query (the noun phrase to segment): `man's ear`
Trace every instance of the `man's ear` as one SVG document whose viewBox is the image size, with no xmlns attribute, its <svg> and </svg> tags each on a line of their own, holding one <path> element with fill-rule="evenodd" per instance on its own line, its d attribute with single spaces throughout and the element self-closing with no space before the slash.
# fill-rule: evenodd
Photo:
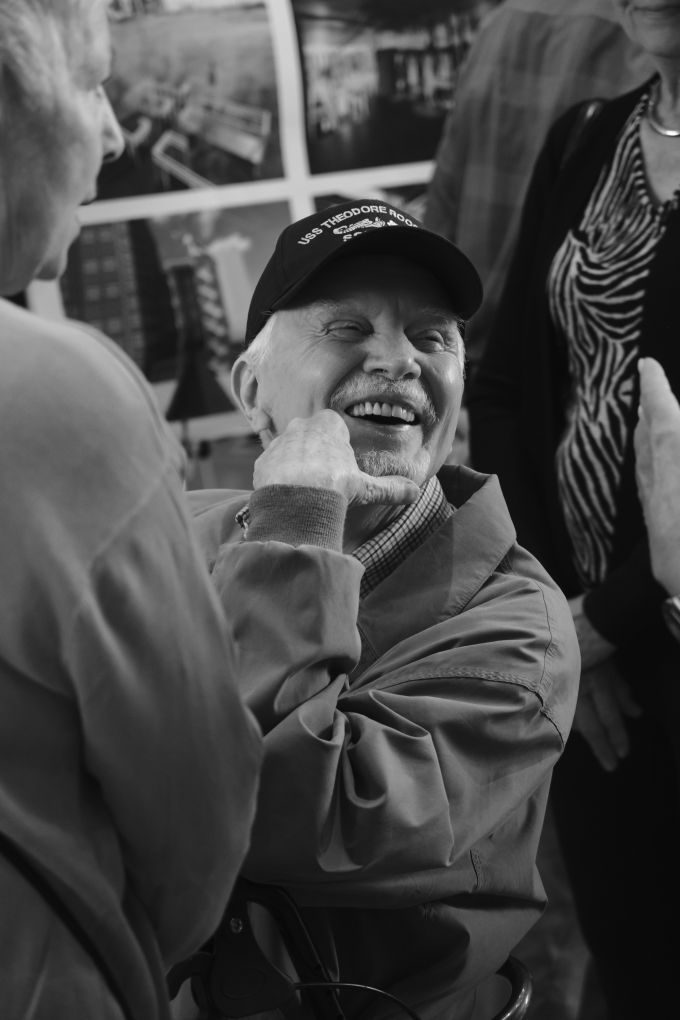
<svg viewBox="0 0 680 1020">
<path fill-rule="evenodd" d="M 259 397 L 259 384 L 256 373 L 242 354 L 234 363 L 231 374 L 231 385 L 234 396 L 240 408 L 248 420 L 254 432 L 264 439 L 263 434 L 271 436 L 273 426 L 269 414 L 260 406 Z"/>
</svg>

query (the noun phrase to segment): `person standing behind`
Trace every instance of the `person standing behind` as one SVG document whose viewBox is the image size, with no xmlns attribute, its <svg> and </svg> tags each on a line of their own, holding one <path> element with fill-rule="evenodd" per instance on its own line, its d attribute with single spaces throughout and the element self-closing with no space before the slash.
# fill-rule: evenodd
<svg viewBox="0 0 680 1020">
<path fill-rule="evenodd" d="M 672 392 L 663 368 L 654 358 L 645 358 L 640 361 L 640 417 L 635 432 L 636 471 L 639 493 L 643 508 L 650 548 L 651 564 L 654 575 L 670 596 L 664 604 L 664 613 L 671 632 L 680 639 L 680 405 Z"/>
<path fill-rule="evenodd" d="M 653 69 L 648 57 L 623 31 L 610 0 L 505 0 L 486 19 L 466 58 L 454 97 L 455 104 L 444 127 L 427 196 L 424 220 L 427 226 L 461 245 L 471 256 L 484 282 L 484 303 L 466 328 L 469 379 L 472 384 L 491 329 L 516 240 L 522 206 L 535 160 L 552 121 L 579 100 L 611 97 L 642 82 Z M 569 1020 L 577 1015 L 587 957 L 578 929 L 549 805 L 538 857 L 548 894 L 548 910 L 520 949 L 536 978 L 532 1016 Z M 461 408 L 458 435 L 469 434 L 468 409 Z"/>
<path fill-rule="evenodd" d="M 478 369 L 469 400 L 473 464 L 498 474 L 522 543 L 536 555 L 569 597 L 582 655 L 581 683 L 572 737 L 553 779 L 551 799 L 586 941 L 596 962 L 612 1018 L 662 1015 L 675 993 L 680 886 L 673 849 L 680 811 L 676 701 L 679 649 L 662 625 L 661 606 L 667 594 L 653 577 L 644 522 L 636 492 L 633 443 L 640 357 L 653 356 L 664 366 L 674 393 L 680 392 L 677 272 L 680 245 L 680 0 L 615 0 L 624 28 L 653 61 L 658 72 L 639 88 L 606 103 L 565 158 L 579 112 L 576 106 L 554 124 L 538 159 L 525 204 L 518 243 L 490 340 Z M 642 871 L 653 847 L 655 874 L 664 876 L 662 891 L 645 885 Z"/>
<path fill-rule="evenodd" d="M 506 0 L 490 15 L 468 53 L 455 94 L 455 105 L 446 122 L 435 160 L 435 170 L 427 192 L 424 222 L 429 229 L 442 233 L 466 250 L 479 270 L 485 293 L 483 306 L 470 323 L 466 339 L 472 375 L 486 343 L 514 247 L 522 205 L 536 156 L 552 122 L 575 102 L 594 97 L 610 98 L 642 82 L 653 70 L 646 56 L 621 28 L 610 0 Z"/>
<path fill-rule="evenodd" d="M 3 1020 L 165 1020 L 169 1015 L 164 969 L 201 944 L 216 927 L 248 843 L 261 753 L 259 731 L 226 670 L 230 650 L 223 615 L 194 545 L 181 486 L 182 453 L 156 408 L 152 393 L 132 363 L 109 341 L 74 323 L 49 323 L 0 298 L 0 620 L 0 903 L 0 983 Z M 78 228 L 77 207 L 94 198 L 100 163 L 121 153 L 122 137 L 103 89 L 111 59 L 105 0 L 0 0 L 0 294 L 14 294 L 35 279 L 59 276 Z"/>
<path fill-rule="evenodd" d="M 649 544 L 652 572 L 668 596 L 661 604 L 662 616 L 667 629 L 676 642 L 680 642 L 680 405 L 670 386 L 664 370 L 656 359 L 648 357 L 639 361 L 640 389 L 639 419 L 634 435 L 637 487 L 644 514 Z M 676 676 L 670 676 L 668 714 L 672 726 L 680 717 L 680 689 Z M 676 742 L 674 746 L 677 768 L 680 773 L 680 748 Z"/>
</svg>

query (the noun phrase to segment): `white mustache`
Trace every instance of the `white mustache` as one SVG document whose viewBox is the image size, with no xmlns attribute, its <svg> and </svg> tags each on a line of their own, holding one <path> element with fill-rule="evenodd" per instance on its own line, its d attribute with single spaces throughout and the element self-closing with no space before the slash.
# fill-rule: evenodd
<svg viewBox="0 0 680 1020">
<path fill-rule="evenodd" d="M 354 379 L 341 384 L 333 393 L 330 400 L 330 407 L 334 410 L 344 410 L 347 406 L 367 400 L 388 403 L 405 403 L 414 409 L 423 425 L 432 427 L 438 419 L 433 402 L 425 390 L 420 386 L 413 384 L 387 381 L 384 377 L 376 377 L 372 379 Z"/>
</svg>

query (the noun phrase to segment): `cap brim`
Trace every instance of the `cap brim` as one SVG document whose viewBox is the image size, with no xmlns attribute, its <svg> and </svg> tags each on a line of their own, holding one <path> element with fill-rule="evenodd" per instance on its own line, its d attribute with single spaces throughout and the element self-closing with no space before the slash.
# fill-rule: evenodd
<svg viewBox="0 0 680 1020">
<path fill-rule="evenodd" d="M 451 242 L 440 235 L 422 228 L 394 226 L 366 231 L 353 239 L 341 248 L 320 259 L 310 271 L 297 281 L 272 304 L 271 311 L 284 307 L 324 268 L 336 260 L 361 253 L 371 253 L 401 256 L 425 267 L 439 280 L 449 296 L 455 313 L 463 319 L 469 319 L 480 307 L 483 296 L 483 289 L 478 273 L 468 258 Z"/>
</svg>

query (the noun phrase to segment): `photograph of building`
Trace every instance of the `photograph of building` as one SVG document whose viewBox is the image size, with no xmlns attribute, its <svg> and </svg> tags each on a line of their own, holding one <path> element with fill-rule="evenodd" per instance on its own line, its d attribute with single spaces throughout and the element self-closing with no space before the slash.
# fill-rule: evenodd
<svg viewBox="0 0 680 1020">
<path fill-rule="evenodd" d="M 280 177 L 282 173 L 274 63 L 270 25 L 263 0 L 111 0 L 110 14 L 116 59 L 107 91 L 126 136 L 127 152 L 114 168 L 105 168 L 100 183 L 100 198 L 112 198 Z"/>
<path fill-rule="evenodd" d="M 292 0 L 304 76 L 307 137 L 310 169 L 315 173 L 432 159 L 445 116 L 452 103 L 457 73 L 484 13 L 494 6 L 493 2 L 457 5 L 449 0 L 429 0 L 417 3 L 407 0 Z"/>
<path fill-rule="evenodd" d="M 153 383 L 174 379 L 184 350 L 200 346 L 217 373 L 227 371 L 243 343 L 248 305 L 256 280 L 269 257 L 279 233 L 291 220 L 286 202 L 222 209 L 86 226 L 70 250 L 67 270 L 59 283 L 65 312 L 69 317 L 88 322 L 120 344 Z"/>
</svg>

